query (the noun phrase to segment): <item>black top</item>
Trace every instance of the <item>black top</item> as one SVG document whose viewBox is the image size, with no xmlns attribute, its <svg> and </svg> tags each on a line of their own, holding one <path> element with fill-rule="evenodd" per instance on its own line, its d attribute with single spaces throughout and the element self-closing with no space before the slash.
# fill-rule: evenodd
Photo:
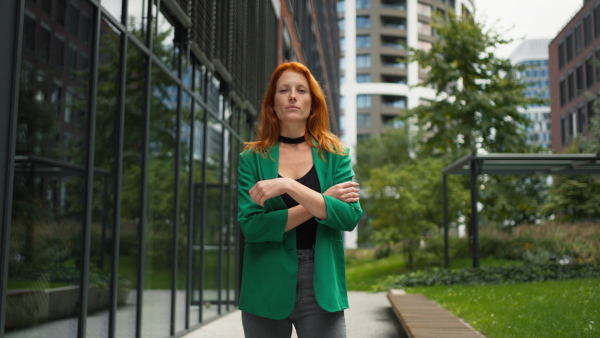
<svg viewBox="0 0 600 338">
<path fill-rule="evenodd" d="M 296 237 L 297 249 L 309 249 L 314 247 L 316 236 L 317 222 L 313 217 L 299 225 L 296 229 Z M 314 164 L 309 172 L 302 177 L 296 180 L 298 182 L 320 193 L 320 184 Z M 295 201 L 292 197 L 287 194 L 280 195 L 288 208 L 288 209 L 298 205 L 299 203 Z"/>
</svg>

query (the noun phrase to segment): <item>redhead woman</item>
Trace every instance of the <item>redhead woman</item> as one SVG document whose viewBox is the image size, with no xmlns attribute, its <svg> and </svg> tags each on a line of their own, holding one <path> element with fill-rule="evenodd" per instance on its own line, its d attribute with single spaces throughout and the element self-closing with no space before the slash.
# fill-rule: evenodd
<svg viewBox="0 0 600 338">
<path fill-rule="evenodd" d="M 353 173 L 348 152 L 339 139 L 329 131 L 329 116 L 323 91 L 308 69 L 300 63 L 290 62 L 281 64 L 273 73 L 263 101 L 256 141 L 247 143 L 240 157 L 239 174 L 239 223 L 246 239 L 240 301 L 244 331 L 247 338 L 267 338 L 290 337 L 293 324 L 299 337 L 345 337 L 344 309 L 348 308 L 342 231 L 352 231 L 363 214 L 359 203 L 358 184 L 352 181 Z"/>
</svg>

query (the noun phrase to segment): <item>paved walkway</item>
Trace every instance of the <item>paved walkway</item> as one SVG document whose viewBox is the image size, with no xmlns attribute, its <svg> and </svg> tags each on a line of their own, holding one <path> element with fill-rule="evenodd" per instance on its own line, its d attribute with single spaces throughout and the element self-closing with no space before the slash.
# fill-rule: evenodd
<svg viewBox="0 0 600 338">
<path fill-rule="evenodd" d="M 345 311 L 346 324 L 347 330 L 347 338 L 389 338 L 401 336 L 402 330 L 398 321 L 394 314 L 389 301 L 386 296 L 386 292 L 375 293 L 359 292 L 348 292 L 350 308 Z M 241 312 L 237 310 L 203 326 L 196 330 L 182 337 L 184 338 L 243 338 L 244 336 L 241 321 Z M 294 331 L 293 337 L 297 337 Z"/>
</svg>

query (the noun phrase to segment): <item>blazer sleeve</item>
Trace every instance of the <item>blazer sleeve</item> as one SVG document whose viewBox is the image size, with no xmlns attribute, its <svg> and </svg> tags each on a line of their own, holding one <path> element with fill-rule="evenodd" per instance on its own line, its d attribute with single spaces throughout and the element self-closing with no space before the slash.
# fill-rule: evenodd
<svg viewBox="0 0 600 338">
<path fill-rule="evenodd" d="M 251 161 L 256 164 L 254 166 L 245 158 L 246 154 L 242 153 L 240 156 L 240 163 L 238 169 L 239 174 L 238 181 L 238 221 L 245 237 L 248 242 L 283 242 L 288 213 L 287 209 L 268 211 L 263 207 L 257 204 L 250 198 L 249 191 L 259 180 L 257 172 L 256 161 Z"/>
<path fill-rule="evenodd" d="M 336 198 L 327 195 L 323 195 L 325 201 L 328 218 L 325 220 L 315 218 L 319 223 L 337 230 L 348 231 L 353 231 L 363 214 L 363 212 L 358 201 L 353 203 L 348 203 L 341 201 Z M 331 157 L 338 157 L 337 163 L 333 169 L 333 185 L 344 182 L 351 181 L 354 175 L 349 154 L 344 155 L 334 155 Z"/>
</svg>

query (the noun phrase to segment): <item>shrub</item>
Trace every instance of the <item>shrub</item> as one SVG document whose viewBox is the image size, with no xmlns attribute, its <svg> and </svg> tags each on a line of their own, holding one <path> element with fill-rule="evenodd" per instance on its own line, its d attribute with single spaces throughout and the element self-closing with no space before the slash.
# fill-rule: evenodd
<svg viewBox="0 0 600 338">
<path fill-rule="evenodd" d="M 535 282 L 551 280 L 563 280 L 575 278 L 600 277 L 600 265 L 596 264 L 576 264 L 570 265 L 548 264 L 533 264 L 529 265 L 519 265 L 496 267 L 487 267 L 460 269 L 437 269 L 429 271 L 420 271 L 403 274 L 396 276 L 389 276 L 381 285 L 382 289 L 397 288 L 420 286 L 445 285 L 478 285 L 508 283 Z"/>
</svg>

